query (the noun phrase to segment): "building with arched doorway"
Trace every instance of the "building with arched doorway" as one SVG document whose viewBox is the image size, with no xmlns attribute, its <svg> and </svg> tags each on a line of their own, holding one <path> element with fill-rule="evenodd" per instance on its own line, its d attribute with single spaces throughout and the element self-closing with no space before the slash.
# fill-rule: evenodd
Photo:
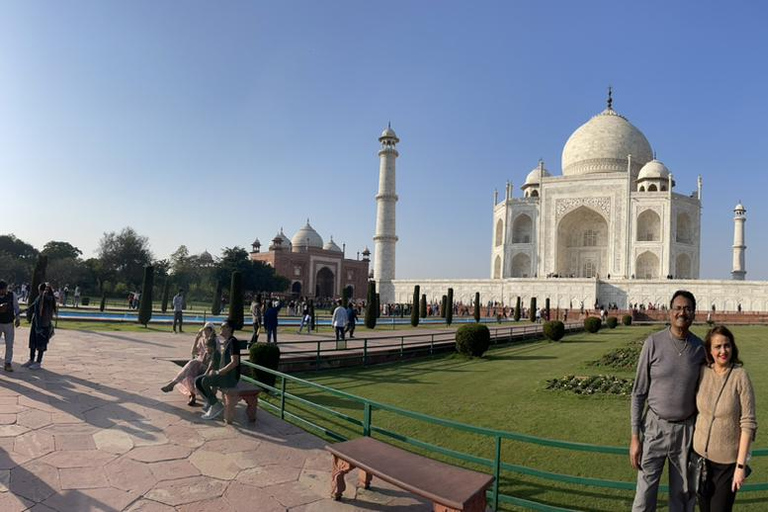
<svg viewBox="0 0 768 512">
<path fill-rule="evenodd" d="M 675 192 L 675 183 L 668 168 L 655 157 L 650 144 L 643 133 L 612 108 L 612 99 L 609 95 L 607 108 L 574 131 L 562 150 L 562 174 L 556 176 L 549 172 L 542 161 L 528 174 L 521 188 L 523 197 L 514 197 L 512 186 L 508 182 L 505 197 L 493 203 L 494 234 L 491 255 L 491 279 L 547 277 L 643 279 L 697 279 L 699 275 L 701 186 L 692 195 Z"/>
<path fill-rule="evenodd" d="M 370 259 L 370 252 L 366 247 L 362 252 L 358 252 L 356 260 L 345 258 L 344 250 L 335 243 L 332 237 L 324 244 L 322 238 L 307 220 L 307 224 L 303 227 L 290 239 L 284 234 L 282 228 L 272 240 L 266 252 L 261 252 L 261 245 L 258 239 L 254 241 L 250 255 L 251 260 L 263 262 L 273 267 L 278 275 L 286 277 L 291 283 L 287 292 L 296 297 L 302 296 L 324 298 L 341 297 L 343 289 L 347 289 L 349 297 L 364 298 L 367 291 Z"/>
</svg>

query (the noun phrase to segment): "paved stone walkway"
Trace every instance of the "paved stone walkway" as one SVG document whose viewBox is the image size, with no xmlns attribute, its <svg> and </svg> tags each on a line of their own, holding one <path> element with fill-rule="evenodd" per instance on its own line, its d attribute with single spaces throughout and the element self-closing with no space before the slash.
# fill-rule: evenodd
<svg viewBox="0 0 768 512">
<path fill-rule="evenodd" d="M 0 512 L 45 512 L 130 511 L 134 512 L 199 511 L 313 512 L 358 511 L 414 512 L 431 510 L 427 503 L 375 479 L 372 491 L 355 490 L 356 472 L 351 472 L 344 502 L 329 500 L 331 456 L 323 450 L 324 441 L 260 410 L 256 424 L 246 424 L 242 404 L 234 425 L 200 420 L 201 409 L 186 406 L 186 398 L 177 392 L 163 394 L 158 388 L 174 376 L 180 367 L 164 359 L 171 353 L 188 352 L 192 335 L 93 333 L 59 330 L 53 339 L 41 370 L 33 371 L 18 366 L 26 359 L 28 329 L 17 329 L 15 373 L 0 372 Z"/>
</svg>

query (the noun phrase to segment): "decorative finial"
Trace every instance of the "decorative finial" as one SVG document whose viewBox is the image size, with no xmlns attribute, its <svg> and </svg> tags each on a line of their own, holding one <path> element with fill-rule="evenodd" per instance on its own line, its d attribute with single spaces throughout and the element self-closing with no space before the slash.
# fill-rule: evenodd
<svg viewBox="0 0 768 512">
<path fill-rule="evenodd" d="M 391 129 L 391 123 L 392 122 L 388 121 L 388 129 Z"/>
<path fill-rule="evenodd" d="M 608 87 L 608 91 L 607 108 L 610 110 L 612 110 L 612 101 L 613 103 L 612 94 L 612 87 L 610 86 Z"/>
<path fill-rule="evenodd" d="M 653 160 L 656 160 L 657 159 L 656 152 L 654 149 L 653 154 Z"/>
</svg>

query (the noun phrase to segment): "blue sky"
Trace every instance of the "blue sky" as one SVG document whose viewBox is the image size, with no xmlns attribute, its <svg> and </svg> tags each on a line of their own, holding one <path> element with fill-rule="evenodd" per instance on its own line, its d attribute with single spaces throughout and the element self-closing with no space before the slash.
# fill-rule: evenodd
<svg viewBox="0 0 768 512">
<path fill-rule="evenodd" d="M 352 255 L 372 244 L 378 176 L 378 136 L 389 120 L 401 139 L 398 166 L 398 278 L 490 277 L 492 194 L 510 179 L 517 188 L 540 158 L 558 176 L 562 146 L 575 129 L 604 108 L 607 85 L 614 87 L 614 107 L 646 134 L 658 156 L 674 173 L 679 193 L 694 191 L 698 173 L 704 177 L 702 278 L 730 277 L 733 207 L 740 199 L 747 208 L 747 279 L 768 279 L 768 242 L 760 239 L 768 224 L 766 145 L 768 138 L 767 6 L 760 2 L 457 2 L 413 1 L 243 2 L 163 1 L 93 2 L 5 1 L 0 26 L 0 165 L 4 202 L 0 233 L 13 233 L 39 248 L 51 239 L 70 241 L 91 257 L 103 233 L 130 225 L 149 239 L 156 258 L 166 257 L 183 243 L 193 252 L 248 245 L 257 237 L 266 245 L 282 225 L 290 238 L 308 219 L 326 241 L 330 235 Z"/>
</svg>

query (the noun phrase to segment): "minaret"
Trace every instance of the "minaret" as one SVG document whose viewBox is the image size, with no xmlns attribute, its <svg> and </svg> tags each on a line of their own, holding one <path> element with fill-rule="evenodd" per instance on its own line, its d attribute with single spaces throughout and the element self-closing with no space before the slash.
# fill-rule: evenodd
<svg viewBox="0 0 768 512">
<path fill-rule="evenodd" d="M 382 302 L 394 300 L 394 290 L 390 282 L 395 279 L 396 245 L 398 238 L 396 234 L 396 203 L 398 199 L 396 192 L 396 159 L 399 155 L 395 145 L 400 142 L 389 124 L 378 139 L 381 143 L 381 148 L 378 153 L 380 160 L 379 187 L 376 197 L 377 207 L 376 230 L 374 239 L 374 275 Z"/>
<path fill-rule="evenodd" d="M 746 210 L 740 201 L 734 209 L 734 231 L 733 254 L 733 262 L 732 279 L 743 281 L 746 273 L 745 264 L 745 253 L 746 249 L 745 240 L 745 234 Z"/>
</svg>

